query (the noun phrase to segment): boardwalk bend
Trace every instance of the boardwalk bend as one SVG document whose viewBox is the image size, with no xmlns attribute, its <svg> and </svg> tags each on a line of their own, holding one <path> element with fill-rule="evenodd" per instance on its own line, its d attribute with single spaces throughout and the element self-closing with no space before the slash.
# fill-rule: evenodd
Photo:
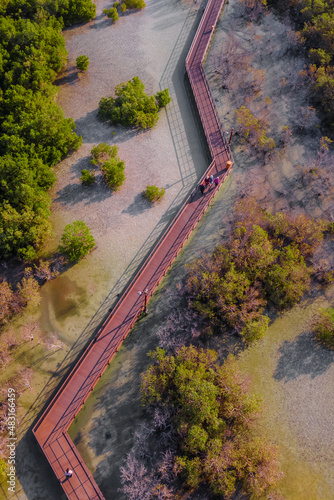
<svg viewBox="0 0 334 500">
<path fill-rule="evenodd" d="M 109 363 L 143 310 L 145 297 L 138 294 L 138 290 L 147 290 L 147 300 L 151 296 L 213 198 L 217 188 L 211 187 L 203 196 L 197 189 L 190 195 L 167 231 L 160 240 L 119 301 L 105 322 L 34 427 L 33 432 L 41 448 L 59 481 L 69 500 L 96 500 L 105 498 L 69 436 L 68 429 Z M 212 158 L 212 162 L 203 177 L 210 175 L 219 176 L 220 184 L 224 181 L 228 174 L 227 162 L 233 160 L 230 150 L 226 143 L 202 65 L 206 53 L 225 0 L 209 0 L 192 44 L 186 59 L 186 69 Z M 73 472 L 71 479 L 65 479 L 64 472 L 68 466 Z"/>
</svg>

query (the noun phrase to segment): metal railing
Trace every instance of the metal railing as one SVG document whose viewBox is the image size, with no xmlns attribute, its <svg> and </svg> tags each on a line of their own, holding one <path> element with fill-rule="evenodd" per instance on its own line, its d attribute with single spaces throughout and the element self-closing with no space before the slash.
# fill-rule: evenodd
<svg viewBox="0 0 334 500">
<path fill-rule="evenodd" d="M 75 374 L 82 365 L 96 343 L 102 336 L 107 325 L 133 290 L 136 283 L 143 274 L 157 252 L 166 241 L 176 224 L 186 209 L 197 190 L 197 185 L 184 202 L 170 226 L 157 242 L 154 248 L 124 292 L 122 296 L 87 347 L 74 367 L 33 428 L 34 436 L 43 423 L 47 415 L 68 386 Z M 103 365 L 100 370 L 92 375 L 92 383 L 85 393 L 76 411 L 64 424 L 63 428 L 59 427 L 59 432 L 67 440 L 79 463 L 85 470 L 85 474 L 89 479 L 98 495 L 102 498 L 93 477 L 88 475 L 84 462 L 68 435 L 67 431 L 72 422 L 100 378 L 116 352 L 142 312 L 144 307 L 139 304 L 137 299 L 134 303 L 133 317 L 127 326 L 126 332 L 107 358 L 103 360 L 105 353 L 101 354 L 97 363 L 103 361 Z M 206 209 L 217 191 L 217 189 L 213 188 L 207 193 L 199 210 L 193 212 L 191 224 L 184 226 L 184 234 L 180 233 L 183 237 L 173 249 L 174 242 L 166 253 L 169 257 L 168 261 L 164 262 L 160 272 L 154 275 L 154 282 L 147 294 L 147 302 L 163 278 Z M 216 0 L 209 0 L 189 51 L 186 60 L 186 67 L 196 103 L 197 102 L 191 75 L 191 62 L 197 50 L 198 43 L 202 34 L 202 29 Z M 200 70 L 213 110 L 217 126 L 220 132 L 224 148 L 233 163 L 233 156 L 222 131 L 216 106 L 205 74 L 202 67 L 202 63 L 213 34 L 213 29 L 201 57 Z M 215 158 L 199 181 L 199 185 L 204 179 L 212 170 L 215 165 Z M 219 180 L 219 186 L 223 183 L 229 172 L 225 171 Z M 219 16 L 225 0 L 221 0 L 221 6 L 215 24 Z M 209 146 L 211 151 L 209 138 L 207 138 Z M 56 472 L 52 464 L 52 469 Z"/>
</svg>

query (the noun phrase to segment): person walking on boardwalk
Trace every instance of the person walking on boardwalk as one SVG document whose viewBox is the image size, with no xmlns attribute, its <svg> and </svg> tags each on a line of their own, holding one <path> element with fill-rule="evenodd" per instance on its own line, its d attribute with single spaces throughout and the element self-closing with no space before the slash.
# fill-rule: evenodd
<svg viewBox="0 0 334 500">
<path fill-rule="evenodd" d="M 209 182 L 211 187 L 212 187 L 214 183 L 214 178 L 212 173 L 209 178 Z"/>
<path fill-rule="evenodd" d="M 204 195 L 205 188 L 204 184 L 200 184 L 199 189 L 202 195 Z"/>
<path fill-rule="evenodd" d="M 73 474 L 73 471 L 71 469 L 67 468 L 65 472 L 65 477 L 67 478 L 71 478 Z"/>
<path fill-rule="evenodd" d="M 215 187 L 218 187 L 219 181 L 219 177 L 216 177 L 214 180 Z"/>
<path fill-rule="evenodd" d="M 210 178 L 207 176 L 204 181 L 205 182 L 205 186 L 208 187 L 210 183 Z"/>
</svg>

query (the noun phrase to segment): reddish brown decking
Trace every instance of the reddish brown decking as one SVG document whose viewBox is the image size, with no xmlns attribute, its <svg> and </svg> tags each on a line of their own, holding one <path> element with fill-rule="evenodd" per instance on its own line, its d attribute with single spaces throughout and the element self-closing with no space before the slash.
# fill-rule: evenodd
<svg viewBox="0 0 334 500">
<path fill-rule="evenodd" d="M 35 426 L 33 432 L 40 446 L 69 499 L 88 500 L 105 499 L 67 433 L 69 427 L 109 363 L 143 310 L 144 304 L 144 294 L 138 296 L 138 291 L 147 290 L 148 299 L 153 293 L 206 209 L 218 189 L 212 186 L 203 196 L 196 188 L 188 198 L 166 233 L 160 240 L 111 313 Z M 225 168 L 228 160 L 234 160 L 222 134 L 209 87 L 202 69 L 202 62 L 210 41 L 215 26 L 225 0 L 209 0 L 186 61 L 186 68 L 213 160 L 203 177 L 211 174 L 220 176 L 220 186 L 228 174 Z M 68 466 L 74 472 L 70 479 L 65 480 L 64 472 Z"/>
</svg>

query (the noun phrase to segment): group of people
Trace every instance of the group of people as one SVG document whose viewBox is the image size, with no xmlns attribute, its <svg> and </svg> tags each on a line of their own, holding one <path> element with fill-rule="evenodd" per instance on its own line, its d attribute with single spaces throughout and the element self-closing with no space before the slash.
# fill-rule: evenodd
<svg viewBox="0 0 334 500">
<path fill-rule="evenodd" d="M 217 187 L 219 183 L 219 177 L 215 177 L 212 175 L 206 177 L 203 183 L 199 185 L 199 189 L 204 196 L 205 189 L 210 186 L 213 186 Z"/>
</svg>

